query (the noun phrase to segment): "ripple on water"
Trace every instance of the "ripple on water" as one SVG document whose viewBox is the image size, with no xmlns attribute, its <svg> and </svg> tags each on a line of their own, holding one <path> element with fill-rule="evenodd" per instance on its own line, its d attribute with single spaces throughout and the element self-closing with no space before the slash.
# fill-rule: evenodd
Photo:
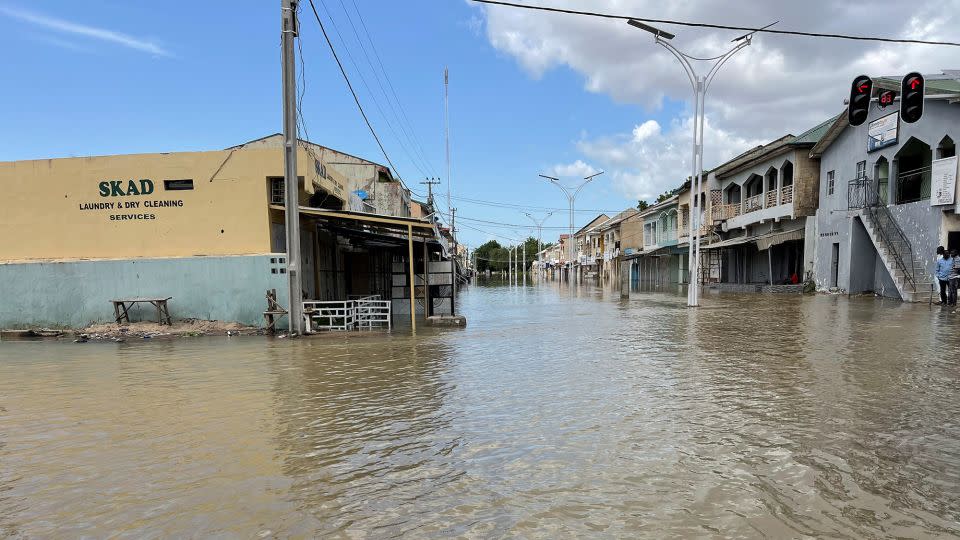
<svg viewBox="0 0 960 540">
<path fill-rule="evenodd" d="M 615 292 L 587 286 L 572 289 L 554 282 L 523 287 L 477 285 L 466 290 L 459 304 L 471 323 L 466 329 L 375 336 L 272 341 L 256 338 L 212 338 L 120 344 L 0 343 L 0 536 L 307 536 L 414 537 L 489 536 L 552 537 L 821 536 L 833 537 L 946 536 L 960 534 L 960 407 L 956 398 L 959 352 L 953 317 L 927 307 L 831 297 L 708 295 L 701 310 L 686 309 L 679 291 L 639 292 L 622 301 Z"/>
</svg>

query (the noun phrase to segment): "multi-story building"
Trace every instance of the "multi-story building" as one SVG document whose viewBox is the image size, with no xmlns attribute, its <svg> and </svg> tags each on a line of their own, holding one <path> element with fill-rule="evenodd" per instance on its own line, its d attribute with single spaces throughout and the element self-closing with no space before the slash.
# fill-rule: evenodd
<svg viewBox="0 0 960 540">
<path fill-rule="evenodd" d="M 599 225 L 611 219 L 605 214 L 600 214 L 584 226 L 574 234 L 574 245 L 576 250 L 574 264 L 577 265 L 580 277 L 596 276 L 599 267 L 597 259 L 601 256 L 603 248 L 602 243 L 602 236 L 599 231 Z"/>
<path fill-rule="evenodd" d="M 937 245 L 960 249 L 960 218 L 957 214 L 956 184 L 957 172 L 956 142 L 960 136 L 960 71 L 947 71 L 941 74 L 926 75 L 926 97 L 922 119 L 914 123 L 901 122 L 897 105 L 884 108 L 874 102 L 865 123 L 850 127 L 846 114 L 840 115 L 809 153 L 820 160 L 819 208 L 816 214 L 815 278 L 818 289 L 854 294 L 871 291 L 881 295 L 911 301 L 929 299 Z M 899 90 L 900 77 L 874 78 L 874 91 Z"/>
<path fill-rule="evenodd" d="M 622 226 L 625 221 L 634 216 L 639 212 L 636 208 L 631 208 L 619 213 L 607 221 L 599 225 L 598 230 L 602 247 L 602 251 L 598 260 L 601 271 L 601 278 L 605 280 L 609 279 L 615 281 L 619 280 L 622 251 Z"/>
<path fill-rule="evenodd" d="M 677 202 L 679 197 L 675 194 L 637 213 L 635 217 L 643 221 L 642 235 L 643 239 L 643 249 L 638 253 L 625 257 L 631 264 L 632 281 L 640 284 L 663 285 L 682 282 L 685 269 L 682 250 L 678 248 L 678 239 L 679 219 Z"/>
<path fill-rule="evenodd" d="M 725 285 L 772 285 L 795 284 L 800 287 L 805 278 L 812 276 L 813 266 L 814 224 L 811 218 L 816 213 L 819 182 L 819 162 L 810 156 L 809 151 L 825 133 L 834 119 L 830 119 L 798 136 L 787 135 L 769 143 L 752 149 L 717 167 L 709 175 L 711 189 L 709 219 L 719 237 L 711 237 L 703 247 L 701 262 L 703 281 L 719 282 L 721 289 Z"/>
</svg>

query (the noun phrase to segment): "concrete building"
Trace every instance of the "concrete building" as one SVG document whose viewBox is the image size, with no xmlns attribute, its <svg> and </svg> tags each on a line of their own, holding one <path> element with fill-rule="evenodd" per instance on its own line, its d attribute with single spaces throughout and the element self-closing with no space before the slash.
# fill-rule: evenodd
<svg viewBox="0 0 960 540">
<path fill-rule="evenodd" d="M 631 261 L 631 279 L 633 284 L 648 285 L 666 285 L 684 282 L 683 274 L 686 272 L 685 259 L 680 255 L 684 252 L 678 248 L 678 239 L 679 219 L 677 202 L 679 197 L 675 194 L 637 213 L 635 217 L 643 221 L 642 235 L 644 248 L 640 252 L 625 256 L 625 260 Z"/>
<path fill-rule="evenodd" d="M 623 252 L 622 239 L 622 223 L 640 212 L 635 208 L 631 208 L 619 213 L 597 227 L 602 247 L 603 245 L 601 256 L 598 260 L 600 265 L 601 279 L 619 282 L 620 271 Z"/>
<path fill-rule="evenodd" d="M 868 292 L 910 301 L 926 301 L 930 294 L 937 245 L 960 248 L 960 220 L 957 215 L 956 198 L 957 159 L 955 142 L 960 137 L 960 72 L 926 75 L 926 99 L 922 118 L 916 123 L 902 123 L 897 105 L 882 108 L 874 102 L 864 125 L 849 126 L 846 113 L 839 116 L 811 152 L 811 156 L 820 160 L 819 208 L 816 214 L 815 275 L 817 290 L 854 294 Z M 899 90 L 900 77 L 874 78 L 874 90 Z"/>
<path fill-rule="evenodd" d="M 602 261 L 603 243 L 603 238 L 599 230 L 599 226 L 610 219 L 606 214 L 600 214 L 585 225 L 574 234 L 574 244 L 576 252 L 575 262 L 576 270 L 580 278 L 598 276 L 599 268 L 598 258 Z"/>
<path fill-rule="evenodd" d="M 811 279 L 813 270 L 814 223 L 813 218 L 818 204 L 819 160 L 810 157 L 810 150 L 826 132 L 834 119 L 830 119 L 798 136 L 787 135 L 769 143 L 752 149 L 714 169 L 709 175 L 711 191 L 710 222 L 720 239 L 712 238 L 703 246 L 702 267 L 706 282 L 715 283 L 718 288 L 746 290 L 759 286 L 790 285 L 796 276 L 798 293 L 806 276 Z"/>
<path fill-rule="evenodd" d="M 283 155 L 278 134 L 222 150 L 48 159 L 0 163 L 0 182 L 8 203 L 0 224 L 0 327 L 45 326 L 79 326 L 113 320 L 111 299 L 149 296 L 173 298 L 168 305 L 173 318 L 193 318 L 262 324 L 267 289 L 276 289 L 280 303 L 288 306 L 284 223 Z M 342 300 L 353 294 L 378 294 L 394 301 L 397 314 L 408 313 L 411 290 L 417 295 L 417 311 L 422 312 L 428 296 L 430 312 L 449 312 L 450 294 L 443 289 L 443 277 L 431 278 L 431 291 L 422 286 L 424 268 L 440 271 L 447 252 L 431 222 L 411 218 L 409 192 L 384 166 L 304 141 L 298 150 L 304 299 Z M 415 261 L 422 276 L 409 276 L 409 241 L 416 245 Z"/>
</svg>

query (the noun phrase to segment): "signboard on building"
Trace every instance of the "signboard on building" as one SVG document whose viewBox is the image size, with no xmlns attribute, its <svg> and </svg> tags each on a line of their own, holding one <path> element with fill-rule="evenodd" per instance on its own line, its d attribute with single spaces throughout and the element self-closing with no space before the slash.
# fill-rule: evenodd
<svg viewBox="0 0 960 540">
<path fill-rule="evenodd" d="M 897 144 L 898 140 L 899 117 L 899 113 L 892 113 L 883 117 L 876 119 L 868 124 L 868 142 L 867 151 L 872 152 L 890 146 Z"/>
<path fill-rule="evenodd" d="M 956 186 L 958 167 L 958 160 L 956 156 L 937 160 L 933 160 L 931 166 L 931 206 L 944 205 L 953 205 L 955 201 Z"/>
</svg>

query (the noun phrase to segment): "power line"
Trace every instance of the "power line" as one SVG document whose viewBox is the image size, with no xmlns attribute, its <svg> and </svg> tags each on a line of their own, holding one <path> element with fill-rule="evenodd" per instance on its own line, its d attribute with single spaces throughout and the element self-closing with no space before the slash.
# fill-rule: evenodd
<svg viewBox="0 0 960 540">
<path fill-rule="evenodd" d="M 399 135 L 393 125 L 370 86 L 359 64 L 352 54 L 351 49 L 343 35 L 340 31 L 335 19 L 327 6 L 325 2 L 320 2 L 335 32 L 346 50 L 347 56 L 352 63 L 364 87 L 367 91 L 371 100 L 380 114 L 389 131 L 393 134 L 403 153 L 407 155 L 414 167 L 423 175 L 427 175 L 426 171 L 413 156 L 405 143 L 403 138 Z M 354 29 L 354 34 L 359 39 L 359 37 Z"/>
<path fill-rule="evenodd" d="M 524 210 L 543 211 L 559 211 L 568 212 L 569 208 L 561 208 L 521 205 L 519 204 L 485 200 L 456 196 L 452 196 L 453 199 L 483 206 L 498 207 L 498 208 Z M 618 213 L 623 210 L 595 209 L 578 209 L 574 212 L 581 213 Z"/>
<path fill-rule="evenodd" d="M 756 28 L 706 23 L 702 23 L 663 19 L 659 19 L 576 10 L 524 4 L 497 0 L 471 0 L 478 3 L 531 10 L 623 20 L 636 20 L 646 22 L 691 27 L 698 27 L 753 32 L 810 37 L 894 43 L 934 45 L 960 47 L 960 43 L 955 42 L 908 39 L 888 38 L 872 36 L 859 36 L 844 34 L 838 34 Z"/>
<path fill-rule="evenodd" d="M 361 26 L 367 38 L 382 73 L 398 107 L 402 116 L 410 130 L 415 148 L 419 151 L 419 155 L 423 161 L 431 171 L 436 172 L 436 169 L 427 156 L 420 141 L 416 131 L 409 119 L 386 70 L 373 40 L 365 24 L 364 19 L 360 12 L 355 0 L 351 0 L 358 17 Z"/>
<path fill-rule="evenodd" d="M 348 47 L 347 52 L 364 84 L 388 125 L 391 131 L 400 143 L 403 150 L 421 173 L 427 175 L 425 163 L 422 159 L 418 160 L 416 149 L 413 142 L 390 99 L 376 70 L 351 16 L 343 0 L 339 0 L 341 7 L 372 74 L 396 121 L 403 136 L 407 139 L 405 143 L 393 126 L 380 106 L 379 101 L 370 88 L 359 66 Z M 340 39 L 346 43 L 334 20 L 331 13 L 324 2 L 324 8 Z M 407 147 L 407 142 L 413 149 L 412 154 Z"/>
<path fill-rule="evenodd" d="M 399 172 L 387 153 L 379 137 L 373 127 L 361 104 L 350 80 L 326 30 L 321 20 L 314 4 L 313 0 L 309 0 L 312 10 L 333 56 L 363 118 L 368 128 L 375 139 L 384 156 L 391 168 L 397 175 L 400 178 Z"/>
</svg>

